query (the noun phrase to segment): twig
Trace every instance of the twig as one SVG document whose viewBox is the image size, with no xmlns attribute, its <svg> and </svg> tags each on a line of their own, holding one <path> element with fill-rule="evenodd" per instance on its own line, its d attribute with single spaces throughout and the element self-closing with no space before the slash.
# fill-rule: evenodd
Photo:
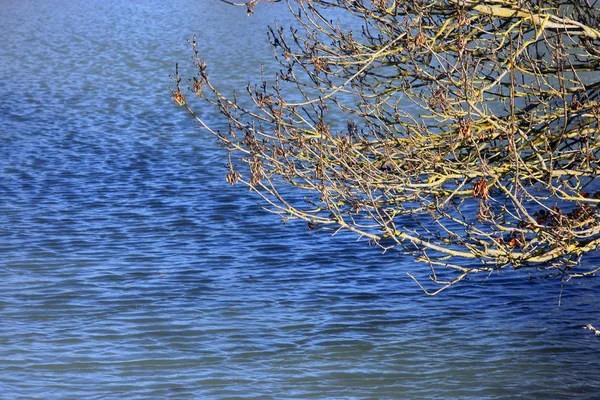
<svg viewBox="0 0 600 400">
<path fill-rule="evenodd" d="M 592 331 L 592 333 L 593 331 L 595 335 L 600 336 L 600 330 L 595 328 L 595 327 L 590 324 L 588 324 L 582 328 L 585 329 Z"/>
</svg>

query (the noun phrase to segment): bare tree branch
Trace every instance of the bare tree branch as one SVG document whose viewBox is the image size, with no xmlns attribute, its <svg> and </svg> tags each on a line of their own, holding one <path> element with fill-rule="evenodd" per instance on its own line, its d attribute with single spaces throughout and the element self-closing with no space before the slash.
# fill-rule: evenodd
<svg viewBox="0 0 600 400">
<path fill-rule="evenodd" d="M 263 76 L 256 85 L 247 87 L 249 103 L 225 97 L 210 79 L 195 38 L 191 42 L 197 74 L 189 80 L 191 93 L 217 108 L 229 123 L 229 132 L 214 131 L 194 114 L 176 73 L 173 98 L 219 139 L 227 150 L 228 182 L 246 184 L 284 219 L 303 219 L 311 229 L 349 230 L 386 250 L 398 248 L 429 265 L 431 281 L 440 287 L 427 291 L 413 275 L 409 274 L 427 294 L 436 294 L 472 275 L 514 268 L 567 279 L 594 276 L 600 271 L 584 258 L 600 247 L 600 186 L 598 182 L 600 151 L 600 9 L 583 0 L 553 0 L 530 2 L 511 0 L 440 0 L 403 2 L 391 0 L 287 0 L 298 24 L 288 32 L 276 24 L 268 33 L 280 72 L 269 81 Z M 331 20 L 331 12 L 351 16 L 352 23 Z M 242 3 L 220 0 L 232 5 L 246 6 L 250 14 L 259 0 Z"/>
</svg>

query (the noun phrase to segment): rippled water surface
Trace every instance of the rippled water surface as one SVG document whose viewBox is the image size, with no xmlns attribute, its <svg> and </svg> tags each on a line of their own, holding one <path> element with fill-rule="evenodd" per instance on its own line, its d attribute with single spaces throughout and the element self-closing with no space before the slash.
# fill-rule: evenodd
<svg viewBox="0 0 600 400">
<path fill-rule="evenodd" d="M 561 308 L 556 307 L 561 285 L 554 281 L 531 281 L 512 273 L 473 280 L 433 298 L 423 295 L 405 273 L 416 268 L 426 277 L 426 269 L 397 254 L 384 254 L 347 234 L 334 237 L 308 232 L 303 224 L 280 225 L 276 217 L 263 211 L 249 191 L 226 184 L 223 153 L 169 97 L 170 76 L 177 61 L 185 65 L 191 54 L 185 41 L 197 33 L 213 77 L 226 90 L 243 87 L 268 59 L 265 26 L 276 18 L 285 22 L 285 7 L 259 8 L 253 18 L 213 0 L 19 0 L 0 0 L 0 399 L 226 399 L 334 398 L 338 399 L 419 398 L 598 398 L 600 394 L 600 340 L 581 326 L 600 322 L 598 304 L 600 285 L 594 280 L 571 282 L 564 286 Z M 224 123 L 211 108 L 198 110 L 214 126 Z"/>
</svg>

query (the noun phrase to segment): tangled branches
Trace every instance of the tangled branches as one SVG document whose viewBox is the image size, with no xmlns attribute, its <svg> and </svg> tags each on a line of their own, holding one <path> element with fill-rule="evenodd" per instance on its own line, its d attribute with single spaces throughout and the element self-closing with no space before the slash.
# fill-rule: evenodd
<svg viewBox="0 0 600 400">
<path fill-rule="evenodd" d="M 288 32 L 278 26 L 269 28 L 269 36 L 280 71 L 271 82 L 248 87 L 251 107 L 222 95 L 209 78 L 206 64 L 201 60 L 196 39 L 190 41 L 198 74 L 192 80 L 191 92 L 218 108 L 230 124 L 228 133 L 212 131 L 229 151 L 229 182 L 249 185 L 281 216 L 306 220 L 310 227 L 350 230 L 385 249 L 398 247 L 431 266 L 431 280 L 441 285 L 432 295 L 474 273 L 525 267 L 564 279 L 594 275 L 600 268 L 581 262 L 583 255 L 597 250 L 600 243 L 600 189 L 595 179 L 599 171 L 600 139 L 600 9 L 592 1 L 442 0 L 422 1 L 366 0 L 287 0 L 299 24 Z M 177 79 L 174 100 L 195 116 Z M 345 24 L 328 18 L 332 11 L 347 18 Z M 440 268 L 456 271 L 449 279 L 437 273 Z M 306 195 L 300 202 L 290 185 Z M 257 2 L 243 3 L 250 10 Z"/>
</svg>

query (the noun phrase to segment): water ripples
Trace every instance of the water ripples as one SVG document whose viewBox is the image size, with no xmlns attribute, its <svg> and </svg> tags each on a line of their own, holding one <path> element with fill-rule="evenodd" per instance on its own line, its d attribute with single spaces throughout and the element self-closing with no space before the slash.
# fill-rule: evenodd
<svg viewBox="0 0 600 400">
<path fill-rule="evenodd" d="M 415 266 L 400 254 L 384 254 L 346 233 L 333 237 L 307 231 L 305 225 L 293 221 L 283 225 L 257 205 L 258 200 L 244 188 L 226 185 L 222 150 L 168 99 L 169 77 L 175 62 L 190 59 L 184 40 L 197 33 L 216 76 L 230 89 L 244 85 L 250 68 L 269 56 L 257 38 L 250 52 L 238 53 L 252 35 L 264 35 L 263 24 L 283 15 L 281 7 L 247 18 L 219 3 L 186 1 L 162 2 L 24 0 L 3 6 L 0 53 L 0 216 L 0 397 L 9 399 L 88 398 L 243 398 L 247 399 L 314 398 L 593 398 L 599 391 L 598 340 L 580 327 L 598 319 L 598 285 L 593 280 L 565 284 L 560 309 L 556 305 L 561 287 L 554 281 L 531 281 L 516 273 L 477 279 L 430 299 L 404 274 Z M 217 126 L 222 123 L 210 108 L 199 110 Z"/>
</svg>

